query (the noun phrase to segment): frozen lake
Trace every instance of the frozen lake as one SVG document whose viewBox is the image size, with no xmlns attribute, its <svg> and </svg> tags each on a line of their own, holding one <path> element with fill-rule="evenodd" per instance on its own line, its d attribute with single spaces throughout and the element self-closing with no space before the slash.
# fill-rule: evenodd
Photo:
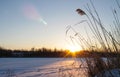
<svg viewBox="0 0 120 77">
<path fill-rule="evenodd" d="M 79 77 L 77 76 L 81 77 L 85 77 L 85 72 L 82 68 L 80 69 L 79 67 L 84 67 L 85 63 L 84 65 L 84 60 L 82 60 L 79 58 L 75 59 L 77 58 L 0 58 L 0 77 L 66 77 L 68 75 L 73 75 Z"/>
</svg>

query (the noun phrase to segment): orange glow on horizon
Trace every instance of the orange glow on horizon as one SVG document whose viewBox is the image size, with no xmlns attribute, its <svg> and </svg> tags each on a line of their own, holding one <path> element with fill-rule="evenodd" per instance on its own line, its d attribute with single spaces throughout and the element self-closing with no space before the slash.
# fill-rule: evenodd
<svg viewBox="0 0 120 77">
<path fill-rule="evenodd" d="M 80 46 L 75 46 L 73 45 L 69 46 L 71 45 L 67 46 L 67 48 L 70 52 L 75 53 L 73 52 L 77 52 L 83 49 L 80 48 Z"/>
</svg>

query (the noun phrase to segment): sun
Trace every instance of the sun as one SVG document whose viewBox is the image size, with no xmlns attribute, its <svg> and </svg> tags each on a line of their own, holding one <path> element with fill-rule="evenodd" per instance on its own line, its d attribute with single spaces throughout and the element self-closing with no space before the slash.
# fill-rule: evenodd
<svg viewBox="0 0 120 77">
<path fill-rule="evenodd" d="M 77 52 L 81 50 L 80 46 L 69 45 L 68 47 L 67 45 L 67 48 L 70 52 L 75 53 L 73 52 Z"/>
</svg>

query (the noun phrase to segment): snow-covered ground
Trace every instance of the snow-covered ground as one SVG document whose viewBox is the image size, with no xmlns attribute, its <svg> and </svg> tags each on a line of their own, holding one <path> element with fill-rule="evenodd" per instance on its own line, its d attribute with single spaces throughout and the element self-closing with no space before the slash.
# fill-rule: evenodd
<svg viewBox="0 0 120 77">
<path fill-rule="evenodd" d="M 82 66 L 86 64 L 81 64 L 85 62 L 84 61 L 83 59 L 81 63 L 81 59 L 77 58 L 79 59 L 71 58 L 0 58 L 0 77 L 66 77 L 67 75 L 71 76 L 73 75 L 77 77 L 77 76 L 81 77 L 85 77 L 86 73 L 85 75 L 84 66 Z M 82 68 L 80 69 L 79 67 L 83 67 L 83 70 Z"/>
</svg>

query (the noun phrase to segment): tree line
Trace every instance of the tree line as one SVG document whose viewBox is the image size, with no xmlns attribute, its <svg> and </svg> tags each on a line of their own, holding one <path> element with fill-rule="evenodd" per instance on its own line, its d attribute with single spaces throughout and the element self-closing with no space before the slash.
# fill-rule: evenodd
<svg viewBox="0 0 120 77">
<path fill-rule="evenodd" d="M 7 49 L 0 47 L 0 57 L 71 57 L 71 54 L 69 54 L 66 56 L 64 55 L 68 53 L 68 50 L 61 50 L 63 49 L 59 50 L 55 48 L 56 49 L 51 49 L 43 48 L 39 49 L 31 48 L 31 50 L 15 50 Z"/>
<path fill-rule="evenodd" d="M 116 55 L 120 55 L 120 54 L 113 52 L 107 52 L 93 51 L 84 50 L 74 53 L 73 53 L 68 50 L 61 50 L 63 49 L 59 50 L 55 48 L 56 49 L 51 49 L 43 48 L 39 49 L 31 48 L 31 50 L 15 50 L 7 49 L 0 47 L 0 55 L 1 59 L 3 57 L 19 57 L 17 58 L 22 57 L 27 58 L 31 57 L 29 58 L 36 57 L 45 58 L 49 57 L 54 58 L 58 58 L 63 57 L 61 58 L 66 57 L 92 57 L 96 56 L 101 57 L 115 57 Z"/>
</svg>

